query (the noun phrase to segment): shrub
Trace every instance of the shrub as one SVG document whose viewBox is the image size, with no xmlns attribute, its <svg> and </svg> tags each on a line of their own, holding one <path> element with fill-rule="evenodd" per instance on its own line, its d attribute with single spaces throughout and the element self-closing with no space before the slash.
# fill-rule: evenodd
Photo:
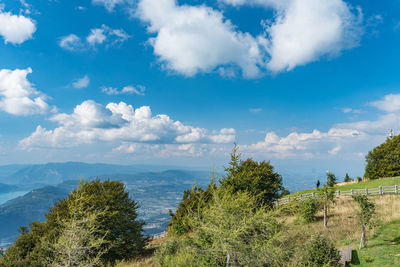
<svg viewBox="0 0 400 267">
<path fill-rule="evenodd" d="M 332 242 L 329 241 L 325 236 L 321 235 L 317 235 L 311 237 L 304 245 L 303 255 L 301 261 L 301 266 L 315 267 L 324 266 L 338 266 L 338 261 L 340 260 L 339 251 L 335 247 Z"/>
<path fill-rule="evenodd" d="M 313 198 L 309 198 L 309 199 L 302 201 L 299 206 L 299 213 L 300 217 L 302 217 L 305 222 L 308 223 L 312 222 L 316 220 L 316 214 L 320 208 L 320 204 L 318 200 Z"/>
</svg>

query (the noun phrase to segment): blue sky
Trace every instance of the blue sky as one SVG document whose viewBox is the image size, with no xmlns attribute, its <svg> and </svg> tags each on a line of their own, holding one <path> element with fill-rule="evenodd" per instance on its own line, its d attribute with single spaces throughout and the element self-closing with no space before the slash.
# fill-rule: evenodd
<svg viewBox="0 0 400 267">
<path fill-rule="evenodd" d="M 234 142 L 238 143 L 244 157 L 269 160 L 282 172 L 310 176 L 330 170 L 342 175 L 347 171 L 352 175 L 362 175 L 365 154 L 384 140 L 389 129 L 400 131 L 399 61 L 400 57 L 400 1 L 288 0 L 221 0 L 217 1 L 129 0 L 2 0 L 0 4 L 0 164 L 66 161 L 105 162 L 127 164 L 144 163 L 199 166 L 208 168 L 225 164 Z"/>
</svg>

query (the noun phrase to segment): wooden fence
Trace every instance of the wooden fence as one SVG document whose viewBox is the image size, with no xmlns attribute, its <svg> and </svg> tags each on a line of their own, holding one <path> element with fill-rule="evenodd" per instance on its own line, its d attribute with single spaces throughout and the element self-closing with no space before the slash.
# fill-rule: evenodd
<svg viewBox="0 0 400 267">
<path fill-rule="evenodd" d="M 400 186 L 394 185 L 396 186 L 382 186 L 378 188 L 355 189 L 347 190 L 348 191 L 336 190 L 335 193 L 335 197 L 351 197 L 357 195 L 370 195 L 372 196 L 388 194 L 400 194 Z M 319 199 L 323 199 L 324 197 L 323 193 L 317 192 L 311 192 L 313 193 L 300 194 L 295 196 L 278 199 L 275 203 L 278 206 L 282 205 L 287 204 L 294 201 L 300 201 L 305 200 L 311 198 Z"/>
</svg>

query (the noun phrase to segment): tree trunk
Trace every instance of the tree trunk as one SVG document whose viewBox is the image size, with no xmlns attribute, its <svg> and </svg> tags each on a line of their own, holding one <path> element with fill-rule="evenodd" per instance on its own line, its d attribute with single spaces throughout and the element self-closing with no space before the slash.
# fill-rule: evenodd
<svg viewBox="0 0 400 267">
<path fill-rule="evenodd" d="M 362 226 L 362 234 L 360 244 L 360 249 L 366 246 L 366 231 L 364 223 Z"/>
<path fill-rule="evenodd" d="M 227 254 L 227 258 L 226 267 L 229 267 L 230 265 L 230 256 L 228 251 Z"/>
<path fill-rule="evenodd" d="M 324 228 L 327 229 L 327 205 L 328 204 L 324 203 Z"/>
</svg>

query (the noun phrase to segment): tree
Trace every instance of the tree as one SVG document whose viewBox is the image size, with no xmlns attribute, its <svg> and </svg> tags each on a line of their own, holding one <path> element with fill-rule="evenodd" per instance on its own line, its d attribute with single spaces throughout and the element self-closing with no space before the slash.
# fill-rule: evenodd
<svg viewBox="0 0 400 267">
<path fill-rule="evenodd" d="M 319 191 L 320 195 L 321 202 L 323 206 L 324 222 L 323 220 L 324 228 L 327 229 L 327 222 L 328 214 L 327 216 L 328 210 L 331 204 L 335 203 L 335 192 L 333 188 L 326 185 Z"/>
<path fill-rule="evenodd" d="M 371 179 L 377 179 L 387 177 L 392 177 L 400 175 L 400 134 L 391 138 L 387 138 L 385 142 L 371 150 L 366 157 L 366 164 L 364 177 Z"/>
<path fill-rule="evenodd" d="M 99 217 L 107 214 L 103 211 L 96 210 L 89 212 L 83 210 L 81 205 L 84 200 L 82 195 L 79 197 L 74 199 L 69 209 L 69 218 L 62 220 L 58 218 L 58 222 L 61 227 L 60 234 L 54 243 L 49 240 L 44 240 L 43 244 L 44 248 L 49 250 L 51 256 L 46 261 L 48 266 L 58 267 L 59 266 L 80 266 L 84 267 L 101 266 L 101 256 L 107 252 L 108 248 L 108 242 L 104 239 L 108 232 L 103 236 L 99 236 L 98 234 L 100 230 L 98 223 Z"/>
<path fill-rule="evenodd" d="M 174 239 L 165 243 L 157 253 L 157 258 L 161 266 L 276 266 L 283 266 L 289 260 L 291 251 L 291 242 L 288 236 L 282 236 L 286 226 L 277 220 L 279 215 L 276 210 L 271 210 L 259 206 L 258 200 L 248 192 L 239 192 L 232 194 L 227 191 L 216 190 L 213 194 L 212 204 L 205 208 L 201 216 L 192 217 L 194 228 L 192 234 L 180 240 Z"/>
<path fill-rule="evenodd" d="M 260 204 L 265 205 L 272 206 L 275 200 L 288 193 L 288 191 L 283 187 L 281 175 L 275 171 L 273 166 L 268 162 L 264 161 L 260 162 L 255 161 L 250 158 L 244 161 L 236 162 L 240 159 L 233 155 L 234 162 L 231 161 L 226 177 L 224 177 L 221 183 L 221 188 L 224 190 L 229 190 L 233 193 L 240 192 L 248 192 L 259 200 Z"/>
<path fill-rule="evenodd" d="M 349 175 L 348 174 L 347 172 L 344 179 L 344 183 L 345 181 L 346 183 L 351 181 L 351 179 Z"/>
<path fill-rule="evenodd" d="M 170 235 L 176 234 L 177 235 L 181 235 L 187 233 L 191 231 L 193 227 L 191 218 L 196 215 L 200 214 L 205 207 L 211 203 L 212 197 L 212 190 L 216 188 L 216 186 L 213 181 L 212 181 L 204 191 L 201 187 L 195 186 L 190 189 L 185 190 L 181 201 L 179 204 L 175 214 L 170 210 L 171 221 L 168 224 L 167 230 Z"/>
<path fill-rule="evenodd" d="M 325 184 L 329 187 L 334 187 L 337 181 L 337 180 L 336 176 L 332 173 L 331 172 L 327 172 L 327 184 Z"/>
<path fill-rule="evenodd" d="M 355 196 L 353 196 L 353 198 L 358 204 L 360 209 L 358 213 L 357 213 L 362 230 L 362 232 L 360 244 L 360 249 L 366 246 L 367 239 L 366 236 L 366 227 L 370 225 L 374 214 L 375 214 L 375 204 L 369 200 L 367 196 L 359 195 Z"/>
<path fill-rule="evenodd" d="M 21 234 L 13 245 L 7 249 L 0 261 L 0 266 L 15 266 L 10 263 L 22 262 L 17 266 L 45 266 L 44 262 L 57 261 L 65 256 L 56 255 L 62 246 L 67 246 L 70 254 L 77 252 L 75 246 L 83 245 L 92 256 L 100 255 L 101 264 L 112 264 L 119 260 L 130 259 L 140 255 L 144 252 L 147 238 L 142 235 L 144 222 L 138 220 L 137 210 L 139 207 L 136 201 L 130 199 L 123 184 L 117 181 L 104 181 L 97 180 L 90 182 L 81 182 L 78 188 L 71 193 L 67 198 L 56 203 L 45 216 L 47 221 L 31 223 L 30 230 L 24 227 Z M 74 241 L 68 241 L 66 236 L 78 238 Z"/>
</svg>

